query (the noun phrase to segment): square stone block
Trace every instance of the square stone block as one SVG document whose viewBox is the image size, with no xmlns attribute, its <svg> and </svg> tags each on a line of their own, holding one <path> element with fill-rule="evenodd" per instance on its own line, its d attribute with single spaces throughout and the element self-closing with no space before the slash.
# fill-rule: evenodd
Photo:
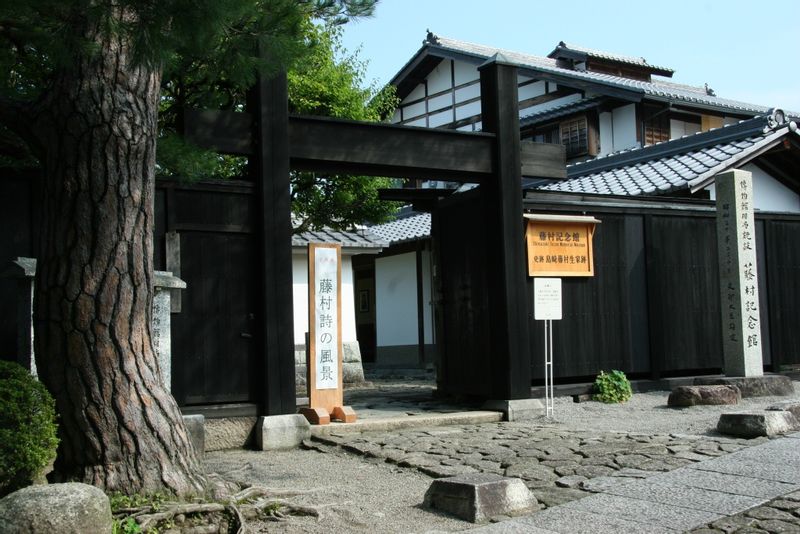
<svg viewBox="0 0 800 534">
<path fill-rule="evenodd" d="M 539 399 L 513 399 L 511 400 L 489 400 L 484 403 L 483 408 L 485 410 L 500 411 L 504 412 L 507 421 L 520 421 L 531 420 L 545 415 L 545 407 Z"/>
<path fill-rule="evenodd" d="M 202 415 L 183 415 L 182 418 L 196 453 L 199 458 L 203 457 L 205 450 L 205 417 Z"/>
<path fill-rule="evenodd" d="M 516 515 L 536 510 L 538 506 L 537 500 L 520 479 L 510 478 L 488 473 L 475 473 L 434 480 L 426 493 L 424 504 L 429 507 L 449 513 L 467 521 L 480 522 L 499 515 Z"/>
<path fill-rule="evenodd" d="M 302 414 L 289 414 L 291 415 L 263 416 L 259 418 L 256 428 L 256 442 L 258 450 L 269 450 L 295 448 L 305 439 L 311 438 L 311 425 Z"/>
</svg>

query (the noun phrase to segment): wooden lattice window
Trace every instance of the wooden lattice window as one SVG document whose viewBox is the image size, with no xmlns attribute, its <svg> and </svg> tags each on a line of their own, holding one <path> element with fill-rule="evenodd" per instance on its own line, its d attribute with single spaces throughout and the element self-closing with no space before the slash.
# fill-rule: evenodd
<svg viewBox="0 0 800 534">
<path fill-rule="evenodd" d="M 667 113 L 661 113 L 644 121 L 644 139 L 645 145 L 649 145 L 670 140 L 670 120 Z"/>
<path fill-rule="evenodd" d="M 566 157 L 568 158 L 585 154 L 588 152 L 588 130 L 586 117 L 578 118 L 565 121 L 560 124 L 560 134 L 561 142 L 566 148 Z"/>
</svg>

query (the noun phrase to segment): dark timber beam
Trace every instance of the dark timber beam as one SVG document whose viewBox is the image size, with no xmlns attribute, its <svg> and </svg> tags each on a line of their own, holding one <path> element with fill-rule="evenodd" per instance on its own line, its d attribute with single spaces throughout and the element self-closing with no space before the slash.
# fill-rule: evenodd
<svg viewBox="0 0 800 534">
<path fill-rule="evenodd" d="M 431 129 L 323 118 L 292 116 L 288 120 L 290 164 L 292 169 L 342 174 L 384 176 L 481 183 L 493 179 L 494 172 L 491 154 L 495 135 L 488 133 L 475 133 L 441 129 Z M 252 120 L 250 114 L 225 111 L 210 111 L 184 110 L 184 128 L 186 139 L 199 146 L 230 154 L 251 155 L 254 145 L 250 131 Z M 564 148 L 559 145 L 527 143 L 520 164 L 525 175 L 545 178 L 562 179 L 566 177 Z"/>
<path fill-rule="evenodd" d="M 490 382 L 492 399 L 497 400 L 525 399 L 530 397 L 531 375 L 531 364 L 527 281 L 522 200 L 517 68 L 500 55 L 496 55 L 479 68 L 480 77 L 483 130 L 497 135 L 493 157 L 496 177 L 481 187 L 486 216 L 488 307 L 491 355 L 486 355 L 492 359 Z"/>
<path fill-rule="evenodd" d="M 256 140 L 254 157 L 250 162 L 250 171 L 257 188 L 258 224 L 256 235 L 259 240 L 259 264 L 256 278 L 262 284 L 259 296 L 258 339 L 261 365 L 256 378 L 256 395 L 260 402 L 260 415 L 292 414 L 296 412 L 293 324 L 293 303 L 292 286 L 290 172 L 288 144 L 288 104 L 286 74 L 282 73 L 267 81 L 260 76 L 250 96 L 248 105 L 258 111 L 253 126 Z"/>
</svg>

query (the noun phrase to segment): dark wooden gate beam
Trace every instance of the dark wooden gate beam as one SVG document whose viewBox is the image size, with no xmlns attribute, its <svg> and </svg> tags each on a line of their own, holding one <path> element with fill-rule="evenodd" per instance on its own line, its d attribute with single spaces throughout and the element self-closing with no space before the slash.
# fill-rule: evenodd
<svg viewBox="0 0 800 534">
<path fill-rule="evenodd" d="M 291 116 L 288 125 L 290 165 L 292 169 L 356 175 L 386 176 L 479 183 L 494 179 L 492 152 L 496 135 L 489 133 L 475 133 L 360 122 L 326 118 Z M 231 154 L 252 155 L 251 115 L 244 113 L 221 111 L 210 111 L 184 110 L 184 128 L 186 139 L 200 146 Z M 520 164 L 525 175 L 546 178 L 565 179 L 564 146 L 553 144 L 526 143 Z"/>
<path fill-rule="evenodd" d="M 493 155 L 497 178 L 481 187 L 484 206 L 486 235 L 489 338 L 491 353 L 491 376 L 486 377 L 495 400 L 526 399 L 530 397 L 531 365 L 527 279 L 525 268 L 526 262 L 522 199 L 518 102 L 518 69 L 499 54 L 480 67 L 481 102 L 484 129 L 496 134 L 496 145 Z"/>
</svg>

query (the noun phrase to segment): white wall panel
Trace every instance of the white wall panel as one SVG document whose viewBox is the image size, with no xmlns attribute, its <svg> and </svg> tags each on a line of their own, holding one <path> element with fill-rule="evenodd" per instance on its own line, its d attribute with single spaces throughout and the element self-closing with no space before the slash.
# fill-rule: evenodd
<svg viewBox="0 0 800 534">
<path fill-rule="evenodd" d="M 418 116 L 426 114 L 425 102 L 420 102 L 418 103 L 403 107 L 403 117 L 405 121 L 409 119 Z"/>
<path fill-rule="evenodd" d="M 411 345 L 418 343 L 417 314 L 416 263 L 415 253 L 409 253 L 381 258 L 376 258 L 375 267 L 376 315 L 377 346 Z"/>
<path fill-rule="evenodd" d="M 451 108 L 442 112 L 434 114 L 429 117 L 428 122 L 429 127 L 434 128 L 453 122 L 453 114 Z"/>
<path fill-rule="evenodd" d="M 519 99 L 521 100 L 530 98 L 534 98 L 545 94 L 545 82 L 540 81 L 532 84 L 521 87 L 518 89 Z"/>
<path fill-rule="evenodd" d="M 473 85 L 457 89 L 456 92 L 456 103 L 461 102 L 475 98 L 480 98 L 480 88 L 479 84 Z"/>
<path fill-rule="evenodd" d="M 460 85 L 475 80 L 479 80 L 479 73 L 476 66 L 468 63 L 456 61 L 454 64 L 455 68 L 455 84 Z"/>
<path fill-rule="evenodd" d="M 614 141 L 613 151 L 617 151 L 638 146 L 638 142 L 636 136 L 637 127 L 636 118 L 635 104 L 628 105 L 616 108 L 612 111 L 613 117 L 613 143 Z"/>
<path fill-rule="evenodd" d="M 428 94 L 431 95 L 448 89 L 452 87 L 451 70 L 451 60 L 442 60 L 431 72 L 427 77 L 428 89 Z"/>
<path fill-rule="evenodd" d="M 430 99 L 428 105 L 429 112 L 431 112 L 447 108 L 452 108 L 452 95 L 453 94 L 449 93 Z"/>
<path fill-rule="evenodd" d="M 477 115 L 481 113 L 481 106 L 479 101 L 471 103 L 456 107 L 456 116 L 457 120 L 459 120 Z"/>
<path fill-rule="evenodd" d="M 612 152 L 614 144 L 613 139 L 613 127 L 612 112 L 603 112 L 599 114 L 599 130 L 600 146 L 598 155 L 604 155 Z"/>
</svg>

